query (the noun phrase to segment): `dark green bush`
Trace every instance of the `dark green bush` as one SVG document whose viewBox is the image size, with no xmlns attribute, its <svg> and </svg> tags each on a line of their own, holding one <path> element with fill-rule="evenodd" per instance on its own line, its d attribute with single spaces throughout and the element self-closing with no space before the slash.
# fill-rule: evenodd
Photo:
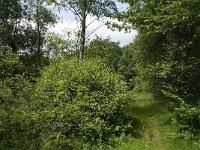
<svg viewBox="0 0 200 150">
<path fill-rule="evenodd" d="M 193 106 L 186 104 L 183 100 L 180 105 L 180 107 L 175 109 L 176 115 L 176 119 L 180 127 L 179 130 L 180 128 L 179 136 L 186 138 L 190 138 L 189 139 L 193 138 L 195 139 L 200 137 L 200 105 L 196 106 Z"/>
<path fill-rule="evenodd" d="M 123 112 L 125 107 L 128 106 L 129 100 L 126 94 L 127 88 L 120 76 L 113 72 L 103 63 L 97 60 L 89 60 L 79 64 L 76 60 L 68 60 L 61 59 L 61 60 L 54 62 L 42 72 L 42 76 L 37 84 L 34 96 L 34 108 L 36 111 L 36 115 L 38 125 L 43 143 L 41 145 L 47 149 L 59 146 L 62 149 L 66 149 L 67 146 L 71 149 L 78 149 L 82 147 L 81 145 L 94 144 L 110 143 L 112 138 L 119 135 L 132 128 L 131 124 L 124 116 Z M 75 147 L 79 145 L 79 148 Z"/>
<path fill-rule="evenodd" d="M 0 149 L 4 150 L 11 149 L 15 150 L 19 149 L 23 149 L 23 147 L 30 149 L 30 145 L 32 145 L 32 141 L 28 138 L 30 133 L 32 131 L 31 124 L 29 127 L 27 123 L 29 120 L 29 115 L 27 115 L 25 110 L 27 106 L 27 99 L 29 99 L 30 95 L 30 91 L 32 87 L 32 85 L 25 79 L 20 71 L 22 65 L 19 60 L 19 57 L 15 54 L 13 54 L 11 49 L 7 46 L 2 46 L 4 47 L 0 47 L 0 70 L 1 68 L 0 77 Z"/>
</svg>

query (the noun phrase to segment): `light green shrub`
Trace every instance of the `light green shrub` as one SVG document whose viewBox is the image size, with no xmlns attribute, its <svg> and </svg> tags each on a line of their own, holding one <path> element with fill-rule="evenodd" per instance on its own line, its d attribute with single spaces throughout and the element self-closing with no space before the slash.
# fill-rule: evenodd
<svg viewBox="0 0 200 150">
<path fill-rule="evenodd" d="M 66 60 L 62 59 L 54 62 L 42 72 L 42 76 L 37 84 L 33 100 L 35 104 L 36 115 L 38 127 L 40 128 L 43 142 L 42 145 L 48 149 L 58 145 L 62 149 L 66 149 L 67 146 L 71 149 L 78 149 L 83 146 L 80 146 L 88 143 L 89 145 L 96 144 L 108 143 L 110 144 L 112 137 L 119 136 L 131 128 L 131 120 L 126 119 L 123 113 L 124 109 L 128 104 L 129 100 L 126 94 L 127 88 L 120 76 L 113 72 L 104 64 L 98 60 L 89 60 L 79 64 L 76 60 Z"/>
</svg>

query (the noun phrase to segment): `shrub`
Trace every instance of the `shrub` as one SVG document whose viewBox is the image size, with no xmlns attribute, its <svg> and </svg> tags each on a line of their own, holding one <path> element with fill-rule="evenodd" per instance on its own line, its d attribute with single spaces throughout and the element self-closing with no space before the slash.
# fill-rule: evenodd
<svg viewBox="0 0 200 150">
<path fill-rule="evenodd" d="M 0 47 L 0 70 L 1 68 L 0 77 L 0 136 L 0 149 L 6 149 L 4 150 L 11 149 L 22 149 L 22 146 L 28 148 L 27 145 L 31 145 L 30 139 L 27 139 L 29 135 L 28 135 L 32 128 L 28 128 L 27 124 L 26 126 L 26 121 L 27 123 L 29 117 L 24 110 L 27 105 L 27 100 L 30 96 L 30 91 L 32 87 L 32 85 L 24 78 L 22 74 L 19 70 L 20 70 L 22 66 L 17 55 L 13 54 L 11 50 L 8 46 L 4 46 Z"/>
<path fill-rule="evenodd" d="M 36 86 L 34 97 L 34 108 L 36 111 L 37 124 L 41 131 L 43 145 L 49 145 L 47 149 L 58 145 L 62 149 L 67 147 L 71 149 L 79 149 L 75 146 L 85 145 L 98 143 L 99 144 L 111 142 L 112 137 L 118 136 L 131 128 L 131 123 L 124 117 L 123 110 L 128 104 L 129 100 L 126 94 L 127 87 L 121 77 L 115 73 L 111 72 L 105 64 L 98 60 L 88 60 L 83 63 L 79 63 L 75 60 L 68 60 L 61 59 L 61 60 L 53 62 L 50 66 L 43 70 L 41 78 Z"/>
<path fill-rule="evenodd" d="M 189 139 L 193 138 L 195 139 L 200 137 L 200 128 L 199 130 L 200 124 L 200 107 L 199 105 L 195 106 L 190 106 L 192 105 L 186 104 L 183 100 L 180 105 L 180 107 L 175 109 L 176 115 L 176 119 L 179 125 L 180 129 L 179 136 Z"/>
<path fill-rule="evenodd" d="M 169 109 L 173 110 L 175 112 L 174 121 L 177 123 L 178 127 L 178 137 L 189 139 L 199 139 L 200 135 L 200 127 L 199 129 L 200 123 L 200 104 L 199 102 L 192 104 L 193 105 L 187 103 L 187 101 L 186 101 L 177 95 L 169 92 L 164 90 L 162 91 L 165 96 L 169 98 L 170 102 Z"/>
</svg>

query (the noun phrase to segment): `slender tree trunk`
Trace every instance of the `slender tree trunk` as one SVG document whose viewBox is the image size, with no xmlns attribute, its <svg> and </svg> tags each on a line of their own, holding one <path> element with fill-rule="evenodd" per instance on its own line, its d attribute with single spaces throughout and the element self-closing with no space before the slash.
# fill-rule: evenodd
<svg viewBox="0 0 200 150">
<path fill-rule="evenodd" d="M 40 26 L 38 22 L 37 26 L 38 38 L 37 51 L 37 53 L 38 57 L 37 55 L 38 59 L 38 63 L 40 66 L 41 62 L 41 57 L 40 59 L 41 55 L 40 57 L 41 53 L 41 35 Z"/>
<path fill-rule="evenodd" d="M 37 4 L 36 8 L 37 6 L 36 11 L 36 16 L 37 14 L 36 18 L 37 17 L 36 21 L 37 19 L 37 26 L 38 38 L 37 49 L 37 54 L 39 67 L 41 65 L 41 61 L 40 57 L 41 53 L 41 34 L 40 25 L 39 20 L 40 22 L 39 17 L 39 1 L 37 0 Z"/>
<path fill-rule="evenodd" d="M 87 0 L 83 0 L 83 6 L 81 14 L 81 20 L 82 18 L 81 23 L 81 31 L 80 44 L 79 57 L 79 61 L 82 62 L 83 62 L 84 56 L 85 44 L 86 30 L 86 16 L 87 4 Z"/>
</svg>

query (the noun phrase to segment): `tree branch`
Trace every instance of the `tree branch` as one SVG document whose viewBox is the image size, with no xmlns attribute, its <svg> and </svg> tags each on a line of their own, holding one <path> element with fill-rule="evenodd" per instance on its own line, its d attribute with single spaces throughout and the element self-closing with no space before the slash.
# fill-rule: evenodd
<svg viewBox="0 0 200 150">
<path fill-rule="evenodd" d="M 69 10 L 73 12 L 77 17 L 78 15 L 78 17 L 81 21 L 82 19 L 80 15 L 77 11 L 73 5 L 73 4 L 70 3 L 70 2 L 66 2 L 68 3 L 70 7 L 69 7 Z M 70 8 L 71 7 L 74 11 L 70 10 Z"/>
<path fill-rule="evenodd" d="M 99 18 L 97 17 L 89 23 L 86 27 L 87 28 L 95 21 Z"/>
<path fill-rule="evenodd" d="M 95 32 L 103 26 L 105 24 L 102 24 L 99 26 L 88 35 L 87 35 L 86 39 L 87 39 Z"/>
</svg>

